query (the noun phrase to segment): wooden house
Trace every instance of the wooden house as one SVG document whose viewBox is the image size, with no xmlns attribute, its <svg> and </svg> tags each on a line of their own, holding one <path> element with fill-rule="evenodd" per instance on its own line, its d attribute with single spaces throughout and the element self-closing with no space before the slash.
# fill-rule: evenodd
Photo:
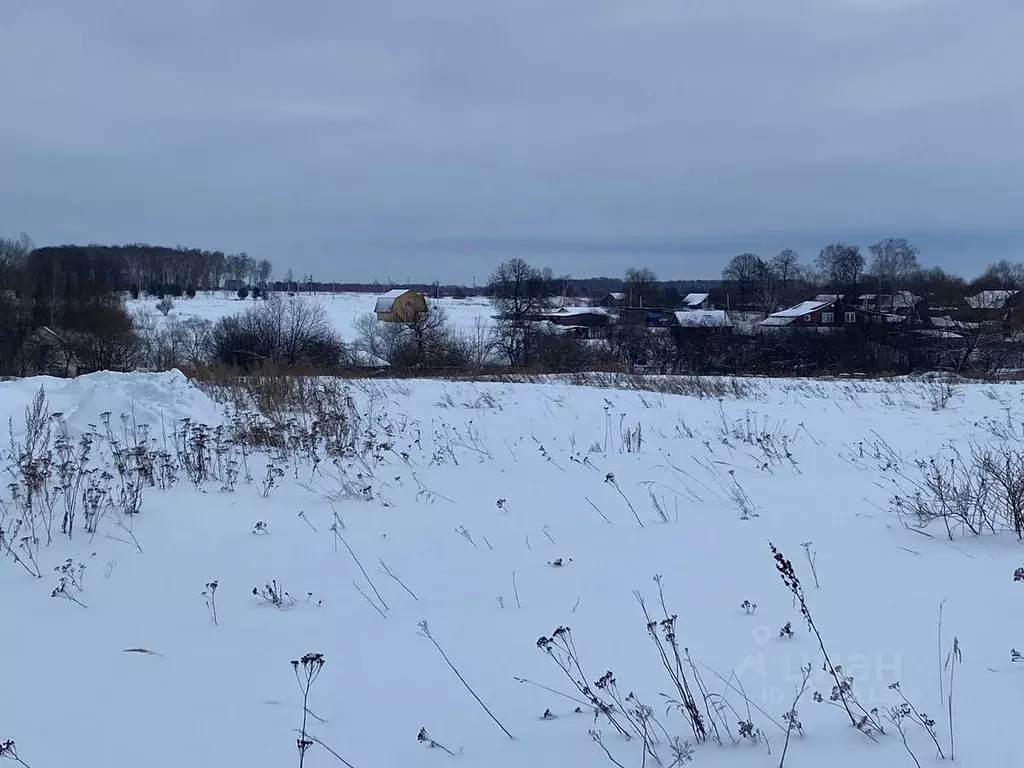
<svg viewBox="0 0 1024 768">
<path fill-rule="evenodd" d="M 614 317 L 608 309 L 600 307 L 562 307 L 542 315 L 542 319 L 560 328 L 572 329 L 574 333 L 582 338 L 594 338 L 600 335 L 598 330 L 607 327 L 613 323 Z"/>
<path fill-rule="evenodd" d="M 819 295 L 812 300 L 806 301 L 771 315 L 759 324 L 759 329 L 768 331 L 781 329 L 796 330 L 804 329 L 826 331 L 840 330 L 846 328 L 867 328 L 876 327 L 880 330 L 907 321 L 905 316 L 865 309 L 857 304 L 845 303 L 842 295 Z"/>
<path fill-rule="evenodd" d="M 407 289 L 396 289 L 377 297 L 375 311 L 378 321 L 385 322 L 410 323 L 415 321 L 428 311 L 427 299 L 423 294 Z"/>
<path fill-rule="evenodd" d="M 617 308 L 625 306 L 628 304 L 628 295 L 623 292 L 610 292 L 603 297 L 600 301 L 600 306 L 607 308 Z"/>
<path fill-rule="evenodd" d="M 914 314 L 921 299 L 910 292 L 901 290 L 893 294 L 863 294 L 858 297 L 858 305 L 863 309 L 871 311 L 894 314 L 909 315 Z"/>
<path fill-rule="evenodd" d="M 979 323 L 983 325 L 992 327 L 1001 326 L 1004 330 L 1008 330 L 1011 324 L 1018 325 L 1020 321 L 1013 323 L 1014 318 L 1019 317 L 1024 306 L 1024 292 L 1016 290 L 986 290 L 965 298 L 966 308 L 961 314 L 963 320 Z"/>
<path fill-rule="evenodd" d="M 687 311 L 676 311 L 673 316 L 674 321 L 673 326 L 677 336 L 681 338 L 696 338 L 714 336 L 725 336 L 732 335 L 733 325 L 731 318 L 724 310 L 712 310 L 696 309 Z"/>
</svg>

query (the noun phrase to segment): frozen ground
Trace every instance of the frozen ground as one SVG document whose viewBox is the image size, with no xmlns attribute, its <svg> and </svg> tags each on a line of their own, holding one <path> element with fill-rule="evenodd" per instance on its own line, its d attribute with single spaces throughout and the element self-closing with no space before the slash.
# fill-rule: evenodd
<svg viewBox="0 0 1024 768">
<path fill-rule="evenodd" d="M 758 382 L 744 398 L 708 399 L 541 384 L 353 383 L 352 448 L 332 462 L 321 447 L 315 467 L 297 442 L 276 458 L 225 446 L 208 471 L 220 478 L 193 486 L 183 466 L 172 489 L 144 488 L 140 514 L 127 519 L 118 509 L 121 479 L 106 438 L 95 437 L 90 484 L 109 486 L 112 503 L 89 534 L 81 500 L 72 538 L 60 535 L 61 498 L 46 546 L 45 499 L 36 498 L 40 579 L 6 553 L 0 560 L 0 741 L 15 739 L 21 760 L 33 768 L 182 768 L 186 766 L 273 768 L 299 764 L 296 740 L 304 706 L 290 661 L 315 651 L 327 660 L 309 695 L 307 729 L 317 740 L 305 755 L 305 766 L 341 765 L 320 741 L 354 766 L 542 768 L 614 765 L 588 733 L 593 729 L 622 768 L 656 765 L 639 738 L 621 738 L 537 643 L 568 625 L 589 689 L 611 670 L 623 698 L 632 693 L 654 711 L 652 748 L 665 767 L 674 764 L 670 736 L 695 741 L 693 730 L 665 697 L 678 698 L 633 592 L 638 589 L 656 621 L 663 618 L 653 577 L 660 574 L 682 652 L 687 649 L 709 695 L 706 705 L 689 664 L 683 665 L 701 709 L 713 709 L 721 743 L 693 744 L 693 766 L 778 766 L 802 664 L 813 669 L 784 765 L 809 768 L 915 765 L 884 709 L 897 701 L 891 683 L 931 717 L 947 761 L 950 756 L 947 698 L 952 687 L 956 765 L 983 768 L 1019 765 L 1018 727 L 1024 667 L 1009 660 L 1024 638 L 1024 587 L 1012 579 L 1024 556 L 1012 534 L 947 540 L 941 528 L 924 535 L 903 528 L 888 504 L 900 479 L 951 441 L 995 442 L 994 424 L 1021 424 L 1021 388 L 1013 385 L 963 387 L 946 409 L 932 410 L 933 392 L 924 384 Z M 0 414 L 22 441 L 25 409 L 41 385 L 74 441 L 111 411 L 114 435 L 123 435 L 122 412 L 150 425 L 149 455 L 166 450 L 169 466 L 195 455 L 196 446 L 174 447 L 184 417 L 212 425 L 223 412 L 180 374 L 99 374 L 72 381 L 34 379 L 0 384 Z M 832 703 L 821 651 L 775 570 L 769 540 L 792 560 L 833 665 L 843 666 L 864 709 L 878 708 L 886 734 L 865 735 Z M 908 743 L 922 766 L 940 762 L 924 730 L 904 720 Z M 445 654 L 514 740 L 488 716 L 417 627 L 422 620 Z M 2 483 L 21 483 L 18 502 L 5 490 L 4 531 L 26 508 L 24 483 L 13 472 Z M 278 608 L 252 593 L 274 579 L 295 599 Z M 216 579 L 216 626 L 201 593 Z M 52 598 L 67 560 L 76 582 Z M 963 660 L 942 667 L 956 636 Z M 238 474 L 233 492 L 224 468 L 234 461 Z M 416 739 L 422 727 L 441 748 Z M 816 559 L 817 587 L 803 547 Z M 616 707 L 614 718 L 629 732 L 628 718 Z M 760 734 L 740 735 L 747 719 Z M 173 469 L 157 458 L 157 476 Z"/>
<path fill-rule="evenodd" d="M 356 339 L 355 325 L 360 316 L 373 313 L 377 295 L 366 293 L 340 293 L 336 294 L 299 294 L 298 300 L 315 302 L 323 306 L 334 325 L 345 340 L 352 341 Z M 173 300 L 174 306 L 168 317 L 188 318 L 197 317 L 214 322 L 224 316 L 241 312 L 254 305 L 253 299 L 241 300 L 229 292 L 200 293 L 195 299 L 182 298 Z M 431 301 L 431 306 L 439 306 L 445 310 L 454 329 L 469 331 L 479 322 L 489 324 L 494 311 L 489 301 L 478 297 L 462 299 L 443 298 Z M 156 309 L 157 299 L 141 298 L 127 300 L 128 311 L 132 313 L 149 312 L 161 318 Z"/>
</svg>

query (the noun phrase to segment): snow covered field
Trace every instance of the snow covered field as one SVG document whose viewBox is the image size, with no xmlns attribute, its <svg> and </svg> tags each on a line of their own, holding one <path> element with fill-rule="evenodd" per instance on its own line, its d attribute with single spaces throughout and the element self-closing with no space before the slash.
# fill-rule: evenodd
<svg viewBox="0 0 1024 768">
<path fill-rule="evenodd" d="M 976 768 L 1019 765 L 1018 726 L 1024 667 L 1009 660 L 1024 638 L 1024 585 L 1013 583 L 1024 554 L 1012 533 L 949 539 L 940 523 L 918 533 L 903 527 L 889 500 L 945 445 L 1005 445 L 1022 432 L 1021 387 L 1014 385 L 963 385 L 946 407 L 934 409 L 935 388 L 925 383 L 750 381 L 744 397 L 719 400 L 544 384 L 487 384 L 410 381 L 349 382 L 352 408 L 345 449 L 333 458 L 322 442 L 295 440 L 268 456 L 196 429 L 224 421 L 223 409 L 177 374 L 98 374 L 74 380 L 34 379 L 0 384 L 0 414 L 23 442 L 26 410 L 41 385 L 48 397 L 55 448 L 61 420 L 70 439 L 103 431 L 107 411 L 116 441 L 132 445 L 133 423 L 150 425 L 149 438 L 116 468 L 109 438 L 96 435 L 78 497 L 72 538 L 60 534 L 66 499 L 54 495 L 51 524 L 46 491 L 13 469 L 4 480 L 0 572 L 0 740 L 15 739 L 19 757 L 32 768 L 160 768 L 298 765 L 304 698 L 291 661 L 323 653 L 324 665 L 309 690 L 305 765 L 400 766 L 624 766 L 670 766 L 691 753 L 693 766 L 778 766 L 790 732 L 784 765 L 805 768 L 936 765 L 937 746 L 909 714 L 898 726 L 886 718 L 899 693 L 931 717 L 945 760 Z M 821 650 L 775 567 L 769 541 L 791 560 L 832 665 L 853 679 L 850 708 L 869 717 L 859 732 L 837 701 Z M 709 737 L 703 744 L 673 701 L 681 697 L 673 677 L 685 675 Z M 122 488 L 129 497 L 147 455 L 155 487 L 144 487 L 137 516 L 122 514 Z M 683 659 L 679 667 L 664 636 L 657 575 Z M 10 535 L 31 505 L 39 544 L 37 556 L 24 527 Z M 787 718 L 807 663 L 811 676 L 790 729 Z M 371 306 L 337 299 L 339 323 Z M 107 488 L 96 509 L 90 516 L 82 490 Z M 565 672 L 557 664 L 564 643 L 578 657 Z M 645 600 L 656 643 L 634 591 Z M 592 694 L 612 708 L 596 715 Z M 949 692 L 956 740 L 950 747 Z"/>
<path fill-rule="evenodd" d="M 336 294 L 299 294 L 299 300 L 315 302 L 323 307 L 345 341 L 356 340 L 356 322 L 361 316 L 373 313 L 377 295 L 366 293 L 340 293 Z M 226 292 L 208 294 L 202 293 L 193 299 L 184 298 L 173 299 L 174 305 L 168 316 L 184 319 L 194 317 L 214 322 L 224 316 L 242 312 L 254 305 L 253 299 L 240 300 L 233 294 Z M 453 329 L 469 331 L 479 322 L 489 324 L 494 310 L 489 301 L 478 296 L 465 299 L 443 298 L 431 301 L 431 305 L 441 307 L 447 314 Z M 126 303 L 129 313 L 153 313 L 160 317 L 156 309 L 157 299 L 152 298 L 128 299 Z"/>
</svg>

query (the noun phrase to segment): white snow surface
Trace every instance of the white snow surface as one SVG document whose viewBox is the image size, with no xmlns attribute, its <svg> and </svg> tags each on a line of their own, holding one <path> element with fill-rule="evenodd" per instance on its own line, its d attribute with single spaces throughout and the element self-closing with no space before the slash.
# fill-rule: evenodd
<svg viewBox="0 0 1024 768">
<path fill-rule="evenodd" d="M 596 728 L 617 761 L 627 768 L 644 766 L 640 740 L 621 740 L 607 721 L 539 685 L 579 698 L 568 679 L 535 644 L 560 626 L 570 627 L 589 684 L 613 670 L 620 690 L 650 705 L 669 735 L 693 736 L 662 695 L 673 693 L 632 590 L 657 609 L 654 575 L 662 576 L 666 603 L 709 691 L 727 696 L 733 736 L 751 701 L 750 718 L 771 743 L 706 744 L 695 747 L 693 766 L 778 766 L 785 737 L 780 728 L 805 662 L 813 665 L 812 685 L 798 706 L 805 738 L 792 737 L 785 765 L 797 768 L 913 765 L 894 727 L 872 743 L 831 704 L 820 651 L 775 570 L 768 544 L 772 540 L 793 562 L 833 662 L 844 666 L 863 705 L 882 708 L 895 702 L 892 682 L 932 718 L 948 758 L 949 725 L 938 674 L 955 635 L 961 648 L 953 705 L 956 765 L 974 768 L 1020 765 L 1017 733 L 1024 664 L 1010 664 L 1009 651 L 1024 642 L 1024 588 L 1012 578 L 1024 555 L 1013 537 L 946 540 L 905 530 L 890 510 L 893 457 L 927 460 L 951 440 L 988 440 L 983 419 L 1022 421 L 1021 390 L 1017 385 L 965 385 L 948 409 L 932 410 L 926 383 L 753 381 L 749 398 L 719 400 L 548 384 L 494 384 L 383 380 L 350 383 L 365 428 L 390 445 L 361 469 L 372 500 L 333 497 L 338 466 L 289 465 L 281 486 L 264 498 L 259 489 L 266 458 L 249 457 L 255 479 L 227 492 L 182 481 L 172 490 L 147 489 L 133 529 L 143 552 L 114 539 L 115 528 L 61 537 L 40 549 L 42 580 L 0 556 L 0 741 L 15 739 L 21 758 L 33 768 L 295 767 L 303 701 L 289 661 L 320 652 L 327 661 L 309 696 L 309 731 L 355 766 L 534 768 L 612 765 L 587 733 Z M 214 424 L 222 415 L 212 401 L 178 374 L 98 374 L 73 380 L 31 379 L 0 384 L 0 415 L 18 427 L 38 387 L 79 431 L 108 411 L 158 426 L 188 417 Z M 65 559 L 86 565 L 80 605 L 50 595 Z M 515 738 L 506 738 L 416 628 L 421 619 L 475 692 Z M 284 610 L 259 603 L 251 589 L 275 578 L 299 602 Z M 334 510 L 344 522 L 342 534 L 387 606 L 384 619 L 353 586 L 375 601 L 373 587 L 331 530 Z M 923 765 L 936 766 L 935 749 L 921 729 L 908 728 L 909 744 Z M 341 764 L 316 744 L 304 758 L 307 768 Z M 211 580 L 218 580 L 216 627 L 200 594 Z M 751 498 L 757 515 L 744 520 L 733 500 L 737 485 Z M 821 586 L 816 588 L 801 545 L 810 541 Z M 457 756 L 416 741 L 421 727 Z M 656 523 L 650 494 L 659 499 L 671 520 Z M 793 459 L 766 458 L 767 444 L 784 447 Z M 378 568 L 382 559 L 419 600 Z M 268 523 L 270 535 L 254 535 L 256 521 Z M 662 765 L 673 764 L 662 737 Z M 944 600 L 941 649 L 937 621 Z M 796 637 L 779 637 L 788 621 Z"/>
<path fill-rule="evenodd" d="M 323 307 L 331 321 L 344 340 L 351 342 L 357 340 L 356 323 L 361 316 L 374 313 L 379 296 L 371 293 L 315 293 L 289 297 L 285 294 L 276 294 L 283 298 L 316 303 Z M 258 303 L 251 298 L 241 300 L 229 292 L 200 293 L 193 300 L 185 297 L 172 299 L 174 305 L 166 318 L 186 319 L 195 317 L 213 322 L 223 317 L 243 312 Z M 464 299 L 443 298 L 427 300 L 430 307 L 441 307 L 447 314 L 453 329 L 469 331 L 479 322 L 489 326 L 494 310 L 487 298 L 472 297 Z M 125 304 L 131 314 L 152 313 L 159 324 L 168 321 L 156 311 L 157 299 L 144 297 L 137 299 L 129 299 Z"/>
<path fill-rule="evenodd" d="M 221 409 L 193 385 L 184 374 L 176 370 L 162 373 L 139 373 L 101 372 L 73 379 L 39 376 L 0 383 L 0 417 L 5 425 L 12 425 L 16 435 L 20 435 L 24 424 L 24 412 L 41 388 L 45 392 L 51 413 L 62 415 L 72 436 L 80 435 L 99 425 L 103 413 L 110 413 L 116 424 L 123 414 L 141 424 L 148 424 L 156 435 L 173 431 L 179 421 L 186 418 L 205 423 L 215 423 L 221 419 Z"/>
</svg>

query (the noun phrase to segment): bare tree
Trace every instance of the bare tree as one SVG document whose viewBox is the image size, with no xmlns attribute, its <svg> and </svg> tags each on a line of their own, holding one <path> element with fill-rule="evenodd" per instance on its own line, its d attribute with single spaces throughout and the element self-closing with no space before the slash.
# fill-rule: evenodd
<svg viewBox="0 0 1024 768">
<path fill-rule="evenodd" d="M 225 365 L 249 368 L 267 363 L 277 363 L 289 365 L 310 365 L 326 372 L 338 366 L 345 355 L 345 349 L 323 306 L 307 300 L 296 298 L 286 299 L 274 298 L 248 310 L 243 314 L 224 317 L 215 324 L 210 335 L 210 356 L 213 361 Z"/>
<path fill-rule="evenodd" d="M 747 252 L 733 257 L 722 271 L 722 279 L 735 283 L 737 287 L 741 304 L 747 300 L 751 289 L 762 270 L 763 261 L 755 254 Z"/>
<path fill-rule="evenodd" d="M 82 313 L 84 330 L 69 332 L 68 341 L 80 365 L 85 369 L 94 371 L 107 370 L 130 370 L 135 362 L 138 351 L 138 340 L 133 331 L 133 322 L 120 306 L 113 304 L 96 304 L 85 308 Z"/>
<path fill-rule="evenodd" d="M 488 289 L 498 314 L 497 324 L 495 328 L 495 340 L 513 365 L 523 365 L 529 362 L 536 333 L 533 323 L 534 318 L 548 307 L 548 302 L 542 273 L 521 259 L 516 258 L 499 265 L 490 279 Z"/>
<path fill-rule="evenodd" d="M 452 361 L 454 345 L 448 322 L 448 315 L 441 306 L 432 306 L 428 312 L 418 314 L 413 320 L 400 324 L 401 330 L 398 341 L 399 360 L 391 360 L 415 367 L 428 364 L 445 365 Z"/>
<path fill-rule="evenodd" d="M 34 245 L 30 237 L 23 232 L 18 239 L 4 238 L 0 237 L 0 291 L 7 289 L 15 281 L 18 274 L 23 268 L 29 255 L 34 249 Z"/>
<path fill-rule="evenodd" d="M 766 317 L 777 311 L 784 287 L 781 278 L 772 265 L 759 259 L 754 280 L 754 288 L 753 295 L 759 311 Z"/>
<path fill-rule="evenodd" d="M 262 259 L 256 263 L 255 268 L 256 284 L 262 287 L 268 283 L 271 277 L 273 269 L 271 262 L 265 259 Z"/>
<path fill-rule="evenodd" d="M 1007 260 L 1002 260 L 989 265 L 985 270 L 977 282 L 981 285 L 993 289 L 1020 290 L 1024 285 L 1024 263 L 1013 263 Z"/>
<path fill-rule="evenodd" d="M 651 299 L 658 282 L 656 274 L 648 268 L 634 268 L 626 269 L 625 277 L 629 298 L 630 306 L 650 306 Z"/>
<path fill-rule="evenodd" d="M 372 312 L 360 316 L 356 321 L 355 328 L 358 348 L 369 356 L 390 363 L 394 358 L 402 328 L 400 324 L 380 322 Z"/>
<path fill-rule="evenodd" d="M 459 342 L 470 365 L 476 368 L 483 368 L 493 362 L 495 351 L 495 341 L 493 329 L 485 317 L 476 317 L 471 327 L 462 331 Z"/>
<path fill-rule="evenodd" d="M 790 282 L 799 278 L 801 269 L 799 261 L 799 255 L 794 249 L 787 248 L 776 254 L 770 261 L 771 266 L 781 283 L 781 287 L 785 290 L 789 287 Z"/>
<path fill-rule="evenodd" d="M 887 238 L 869 247 L 872 255 L 871 273 L 879 280 L 880 288 L 884 285 L 891 293 L 895 293 L 907 278 L 920 269 L 919 256 L 919 250 L 904 238 Z"/>
<path fill-rule="evenodd" d="M 817 266 L 825 278 L 838 290 L 844 290 L 848 289 L 856 295 L 858 279 L 865 269 L 865 258 L 858 247 L 837 242 L 825 246 L 821 251 L 817 259 Z"/>
</svg>

